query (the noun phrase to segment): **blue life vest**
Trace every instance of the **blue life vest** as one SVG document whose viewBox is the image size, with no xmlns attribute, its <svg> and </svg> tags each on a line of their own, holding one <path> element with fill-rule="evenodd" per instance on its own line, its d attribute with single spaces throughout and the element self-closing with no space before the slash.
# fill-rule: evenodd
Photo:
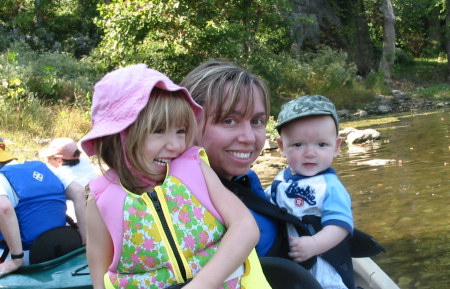
<svg viewBox="0 0 450 289">
<path fill-rule="evenodd" d="M 19 198 L 18 204 L 15 209 L 19 224 L 23 248 L 24 250 L 28 250 L 34 240 L 41 234 L 46 231 L 56 227 L 65 226 L 66 222 L 66 200 L 64 186 L 57 176 L 43 162 L 37 161 L 31 161 L 23 164 L 8 165 L 3 167 L 0 171 L 6 177 Z M 0 241 L 4 240 L 0 231 Z"/>
</svg>

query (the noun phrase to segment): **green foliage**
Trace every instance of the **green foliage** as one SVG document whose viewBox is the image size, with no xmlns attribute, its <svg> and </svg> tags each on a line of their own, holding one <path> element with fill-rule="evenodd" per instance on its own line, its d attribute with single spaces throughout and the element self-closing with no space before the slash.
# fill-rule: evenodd
<svg viewBox="0 0 450 289">
<path fill-rule="evenodd" d="M 269 120 L 266 127 L 266 134 L 269 138 L 270 140 L 274 141 L 279 136 L 278 132 L 275 127 L 276 127 L 277 123 L 277 119 L 273 116 L 272 115 L 269 119 Z"/>
<path fill-rule="evenodd" d="M 278 115 L 282 104 L 296 97 L 303 95 L 320 94 L 328 97 L 335 102 L 337 107 L 351 109 L 371 100 L 374 94 L 373 90 L 357 80 L 356 73 L 356 68 L 353 63 L 349 63 L 346 53 L 341 51 L 335 51 L 325 46 L 318 49 L 316 53 L 308 52 L 308 53 L 271 55 L 270 57 L 260 50 L 244 65 L 250 67 L 253 72 L 261 77 L 268 83 L 271 93 L 271 115 Z"/>
<path fill-rule="evenodd" d="M 385 81 L 385 79 L 384 74 L 380 71 L 376 72 L 375 74 L 375 72 L 369 73 L 363 81 L 362 84 L 365 87 L 369 90 L 372 91 L 377 94 L 388 95 L 390 94 L 392 89 L 391 88 Z"/>
<path fill-rule="evenodd" d="M 306 74 L 307 85 L 311 93 L 325 94 L 337 88 L 350 84 L 351 79 L 355 77 L 356 73 L 356 67 L 354 64 L 347 61 L 347 55 L 345 52 L 333 50 L 327 47 L 323 47 L 322 49 L 314 53 L 305 53 L 299 58 L 310 66 L 310 73 Z"/>
<path fill-rule="evenodd" d="M 425 88 L 418 89 L 416 93 L 426 99 L 431 99 L 445 101 L 443 100 L 450 101 L 450 85 L 448 84 L 439 84 L 437 85 L 433 85 L 429 87 Z"/>
<path fill-rule="evenodd" d="M 398 64 L 406 65 L 410 65 L 414 64 L 414 57 L 410 55 L 402 49 L 397 48 L 395 51 L 395 62 Z"/>
<path fill-rule="evenodd" d="M 441 83 L 445 83 L 448 73 L 447 69 L 448 67 L 447 62 L 440 62 L 438 58 L 417 58 L 411 63 L 395 63 L 393 70 L 393 76 L 397 79 L 402 79 L 407 80 L 416 84 L 416 86 L 420 86 Z"/>
<path fill-rule="evenodd" d="M 263 1 L 222 1 L 218 0 L 202 1 L 177 1 L 171 0 L 149 1 L 130 1 L 115 0 L 107 4 L 103 4 L 99 6 L 100 17 L 96 18 L 96 23 L 105 35 L 100 44 L 93 55 L 95 60 L 99 61 L 106 70 L 132 63 L 143 62 L 169 75 L 177 81 L 181 80 L 188 71 L 206 59 L 226 57 L 231 60 L 238 60 L 252 57 L 254 50 L 261 46 L 270 47 L 272 53 L 276 53 L 290 45 L 288 25 L 285 19 L 286 1 L 267 0 Z"/>
<path fill-rule="evenodd" d="M 86 108 L 90 105 L 92 86 L 104 73 L 117 67 L 139 62 L 143 62 L 179 81 L 194 67 L 208 58 L 224 58 L 248 68 L 267 82 L 272 96 L 272 115 L 277 115 L 281 104 L 297 96 L 308 94 L 322 94 L 333 100 L 338 108 L 355 108 L 370 100 L 375 93 L 389 94 L 391 89 L 384 81 L 381 74 L 371 72 L 362 80 L 357 78 L 355 65 L 349 61 L 345 52 L 314 44 L 314 51 L 298 51 L 289 21 L 305 21 L 312 24 L 311 18 L 291 16 L 290 0 L 208 0 L 204 1 L 188 0 L 127 1 L 123 0 L 100 1 L 96 0 L 41 1 L 25 0 L 6 0 L 1 2 L 0 30 L 0 60 L 1 101 L 20 110 L 34 101 L 48 103 L 68 104 Z M 442 21 L 445 5 L 444 0 L 393 0 L 397 14 L 398 45 L 394 77 L 420 83 L 447 80 L 446 61 L 434 66 L 412 60 L 413 53 L 443 55 L 427 39 L 429 32 L 428 13 L 434 13 Z M 323 41 L 335 48 L 354 44 L 354 27 L 346 26 L 354 17 L 365 16 L 369 19 L 369 27 L 372 39 L 381 52 L 382 42 L 382 20 L 379 8 L 379 1 L 362 0 L 356 3 L 332 0 L 331 3 L 344 23 L 343 27 L 332 26 L 320 28 Z M 79 61 L 71 56 L 75 55 L 79 59 L 97 44 L 99 34 L 104 34 L 102 41 L 93 53 Z M 359 15 L 358 4 L 365 4 L 366 15 Z M 65 51 L 52 53 L 47 51 Z"/>
<path fill-rule="evenodd" d="M 0 18 L 0 51 L 4 51 L 8 46 L 11 41 L 22 40 L 26 41 L 33 49 L 38 50 L 64 51 L 70 53 L 79 58 L 89 53 L 99 40 L 99 34 L 92 20 L 98 14 L 96 8 L 98 0 L 74 0 L 58 1 L 42 0 L 38 1 L 28 0 L 7 0 L 0 2 L 0 11 L 2 11 Z M 3 14 L 4 10 L 8 12 Z"/>
<path fill-rule="evenodd" d="M 38 53 L 30 49 L 28 45 L 23 42 L 14 42 L 8 50 L 0 55 L 0 80 L 2 84 L 0 88 L 0 94 L 5 105 L 21 108 L 23 104 L 33 99 L 37 99 L 51 103 L 72 104 L 82 107 L 87 107 L 89 104 L 85 97 L 92 89 L 94 83 L 102 76 L 96 71 L 96 67 L 90 63 L 82 61 L 78 61 L 68 54 L 58 53 Z"/>
<path fill-rule="evenodd" d="M 63 136 L 72 138 L 76 140 L 80 139 L 90 128 L 89 110 L 90 104 L 89 93 L 92 89 L 93 84 L 99 77 L 92 64 L 81 62 L 66 54 L 56 53 L 44 53 L 40 54 L 32 50 L 24 42 L 14 42 L 9 50 L 0 54 L 0 135 L 6 139 L 10 138 L 22 148 L 14 150 L 14 146 L 10 149 L 22 160 L 38 158 L 38 151 L 43 147 L 39 147 L 40 140 Z"/>
<path fill-rule="evenodd" d="M 396 46 L 400 48 L 408 54 L 417 57 L 435 57 L 445 48 L 445 15 L 446 5 L 445 0 L 392 0 L 396 21 L 395 25 L 397 37 Z M 380 1 L 364 0 L 364 4 L 370 32 L 372 40 L 379 46 L 382 46 L 383 36 L 383 21 L 382 16 L 379 10 Z M 429 37 L 433 34 L 440 35 L 436 38 L 441 39 L 441 43 L 436 43 L 435 37 Z"/>
</svg>

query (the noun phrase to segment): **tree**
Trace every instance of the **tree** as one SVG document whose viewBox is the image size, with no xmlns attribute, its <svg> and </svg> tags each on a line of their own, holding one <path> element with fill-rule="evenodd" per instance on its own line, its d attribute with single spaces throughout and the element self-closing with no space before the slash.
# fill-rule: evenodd
<svg viewBox="0 0 450 289">
<path fill-rule="evenodd" d="M 445 30 L 446 34 L 446 42 L 447 54 L 448 72 L 448 79 L 450 82 L 450 0 L 446 0 L 446 26 Z"/>
<path fill-rule="evenodd" d="M 395 17 L 391 0 L 382 0 L 381 3 L 380 9 L 383 15 L 383 50 L 381 59 L 380 64 L 380 69 L 384 74 L 386 82 L 392 82 L 392 68 L 394 63 L 395 57 Z"/>
<path fill-rule="evenodd" d="M 100 60 L 108 70 L 115 67 L 138 62 L 144 62 L 171 76 L 174 80 L 179 80 L 189 71 L 200 62 L 207 58 L 225 57 L 231 60 L 242 60 L 251 57 L 256 51 L 263 50 L 269 53 L 276 53 L 287 50 L 290 44 L 289 31 L 286 19 L 287 7 L 287 1 L 267 0 L 209 0 L 205 1 L 189 0 L 180 1 L 176 0 L 161 0 L 157 1 L 137 0 L 133 1 L 113 0 L 108 4 L 103 4 L 99 6 L 100 15 L 97 19 L 96 24 L 105 34 L 95 53 L 95 58 Z"/>
</svg>

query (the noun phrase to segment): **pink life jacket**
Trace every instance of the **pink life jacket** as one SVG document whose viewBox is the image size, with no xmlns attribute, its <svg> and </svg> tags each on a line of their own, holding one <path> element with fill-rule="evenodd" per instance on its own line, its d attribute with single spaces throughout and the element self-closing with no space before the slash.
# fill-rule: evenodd
<svg viewBox="0 0 450 289">
<path fill-rule="evenodd" d="M 139 196 L 125 190 L 120 184 L 117 174 L 113 171 L 109 170 L 106 175 L 90 182 L 90 189 L 93 194 L 100 212 L 112 238 L 114 250 L 113 261 L 109 268 L 109 272 L 113 274 L 117 273 L 119 269 L 119 264 L 123 257 L 124 235 L 127 229 L 124 223 L 124 206 L 127 196 L 131 195 L 135 198 L 139 198 Z M 209 225 L 212 230 L 220 230 L 223 234 L 227 228 L 220 224 L 224 222 L 210 200 L 206 184 L 200 166 L 201 159 L 206 157 L 204 150 L 197 147 L 191 147 L 176 159 L 171 162 L 165 182 L 170 178 L 174 177 L 180 181 L 192 194 L 205 209 L 218 221 L 215 226 Z M 206 247 L 208 248 L 218 246 L 221 236 Z M 171 195 L 171 190 L 165 190 L 166 198 L 178 198 Z M 200 251 L 195 254 L 205 254 Z"/>
</svg>

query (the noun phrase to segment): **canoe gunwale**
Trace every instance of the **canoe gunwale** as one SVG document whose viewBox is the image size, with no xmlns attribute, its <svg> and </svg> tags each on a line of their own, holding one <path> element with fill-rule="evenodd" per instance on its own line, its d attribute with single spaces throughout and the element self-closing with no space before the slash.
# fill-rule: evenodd
<svg viewBox="0 0 450 289">
<path fill-rule="evenodd" d="M 75 256 L 86 252 L 86 248 L 87 247 L 83 246 L 69 253 L 55 259 L 50 260 L 45 262 L 20 267 L 17 271 L 12 274 L 17 273 L 19 274 L 26 273 L 33 271 L 40 270 L 57 266 L 65 261 L 70 259 Z"/>
</svg>

